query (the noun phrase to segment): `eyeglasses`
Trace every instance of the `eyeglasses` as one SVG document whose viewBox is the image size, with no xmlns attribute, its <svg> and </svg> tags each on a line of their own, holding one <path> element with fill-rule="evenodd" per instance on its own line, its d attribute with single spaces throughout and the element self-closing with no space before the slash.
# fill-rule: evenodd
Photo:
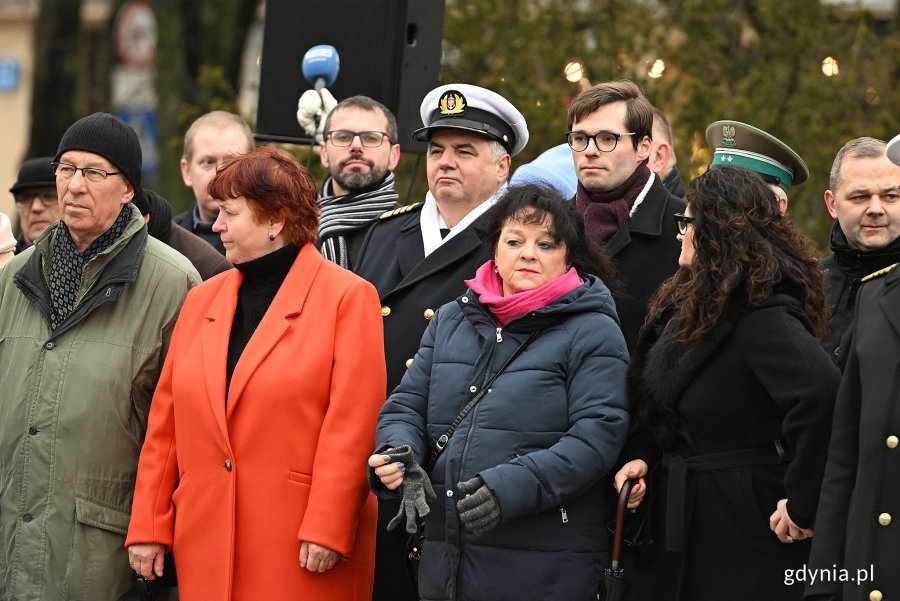
<svg viewBox="0 0 900 601">
<path fill-rule="evenodd" d="M 45 191 L 33 191 L 14 193 L 15 204 L 20 207 L 27 207 L 32 205 L 35 198 L 36 198 L 45 206 L 54 205 L 58 203 L 58 196 L 56 191 L 47 190 Z"/>
<path fill-rule="evenodd" d="M 582 152 L 587 149 L 590 141 L 593 140 L 597 149 L 602 152 L 612 152 L 617 146 L 618 141 L 621 137 L 635 135 L 635 132 L 631 132 L 619 134 L 605 131 L 598 132 L 597 134 L 591 135 L 581 131 L 571 131 L 566 134 L 567 144 L 576 152 Z"/>
<path fill-rule="evenodd" d="M 105 181 L 109 176 L 122 175 L 122 172 L 109 172 L 103 169 L 87 167 L 80 168 L 70 164 L 62 162 L 52 162 L 51 166 L 56 176 L 61 179 L 70 179 L 79 171 L 81 171 L 84 179 L 93 183 L 99 183 Z"/>
<path fill-rule="evenodd" d="M 674 218 L 677 224 L 678 230 L 681 235 L 686 235 L 688 227 L 696 223 L 696 218 L 694 217 L 685 215 L 680 213 L 674 214 Z"/>
<path fill-rule="evenodd" d="M 337 147 L 346 147 L 352 145 L 354 137 L 359 136 L 361 142 L 364 147 L 378 147 L 383 143 L 384 139 L 388 137 L 387 133 L 378 131 L 372 131 L 356 132 L 348 130 L 334 130 L 327 134 L 328 139 Z"/>
</svg>

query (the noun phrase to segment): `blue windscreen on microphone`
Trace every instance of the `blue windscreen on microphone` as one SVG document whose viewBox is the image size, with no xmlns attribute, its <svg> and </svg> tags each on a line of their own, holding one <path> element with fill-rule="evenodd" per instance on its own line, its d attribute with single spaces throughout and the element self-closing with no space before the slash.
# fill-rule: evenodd
<svg viewBox="0 0 900 601">
<path fill-rule="evenodd" d="M 302 63 L 302 73 L 306 80 L 311 84 L 315 85 L 321 79 L 326 87 L 332 85 L 336 79 L 338 75 L 340 63 L 338 54 L 336 48 L 330 45 L 318 45 L 311 48 L 305 53 Z"/>
</svg>

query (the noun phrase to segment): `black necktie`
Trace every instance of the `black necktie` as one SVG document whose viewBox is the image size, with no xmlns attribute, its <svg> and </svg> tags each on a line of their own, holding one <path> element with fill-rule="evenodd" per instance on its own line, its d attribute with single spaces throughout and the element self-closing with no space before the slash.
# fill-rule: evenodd
<svg viewBox="0 0 900 601">
<path fill-rule="evenodd" d="M 442 239 L 446 238 L 446 236 L 450 233 L 450 229 L 448 228 L 440 228 L 440 234 Z"/>
</svg>

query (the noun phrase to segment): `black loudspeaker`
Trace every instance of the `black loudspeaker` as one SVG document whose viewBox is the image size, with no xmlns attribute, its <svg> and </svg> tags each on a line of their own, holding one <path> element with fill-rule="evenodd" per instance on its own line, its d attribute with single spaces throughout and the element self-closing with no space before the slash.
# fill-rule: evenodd
<svg viewBox="0 0 900 601">
<path fill-rule="evenodd" d="M 316 45 L 329 44 L 336 48 L 341 63 L 338 77 L 329 89 L 338 101 L 357 94 L 369 96 L 384 104 L 394 113 L 398 121 L 401 149 L 405 151 L 424 152 L 424 144 L 412 140 L 411 133 L 422 126 L 419 110 L 423 97 L 438 85 L 445 0 L 267 0 L 266 4 L 256 129 L 255 138 L 262 140 L 308 144 L 311 140 L 296 121 L 297 100 L 303 92 L 313 87 L 302 75 L 302 59 L 307 50 Z"/>
</svg>

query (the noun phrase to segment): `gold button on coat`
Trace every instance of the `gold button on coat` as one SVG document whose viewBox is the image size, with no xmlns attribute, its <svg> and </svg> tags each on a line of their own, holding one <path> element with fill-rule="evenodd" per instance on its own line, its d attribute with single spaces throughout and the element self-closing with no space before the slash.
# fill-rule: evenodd
<svg viewBox="0 0 900 601">
<path fill-rule="evenodd" d="M 413 358 L 411 358 L 407 360 L 405 364 L 407 369 L 411 366 L 413 362 Z"/>
<path fill-rule="evenodd" d="M 226 459 L 224 463 L 224 466 L 228 472 L 232 471 L 232 462 L 228 459 Z"/>
<path fill-rule="evenodd" d="M 869 595 L 869 597 L 870 601 L 882 601 L 883 597 L 881 591 L 877 590 L 873 590 Z"/>
<path fill-rule="evenodd" d="M 892 520 L 892 516 L 888 513 L 881 513 L 878 518 L 879 523 L 883 526 L 888 526 Z"/>
<path fill-rule="evenodd" d="M 900 440 L 896 435 L 892 435 L 887 437 L 886 442 L 886 447 L 893 449 L 897 447 Z"/>
<path fill-rule="evenodd" d="M 435 312 L 431 309 L 426 309 L 424 312 L 424 318 L 427 320 L 431 320 L 433 317 Z"/>
<path fill-rule="evenodd" d="M 382 317 L 386 317 L 390 315 L 391 311 L 390 307 L 384 305 L 381 309 Z"/>
</svg>

